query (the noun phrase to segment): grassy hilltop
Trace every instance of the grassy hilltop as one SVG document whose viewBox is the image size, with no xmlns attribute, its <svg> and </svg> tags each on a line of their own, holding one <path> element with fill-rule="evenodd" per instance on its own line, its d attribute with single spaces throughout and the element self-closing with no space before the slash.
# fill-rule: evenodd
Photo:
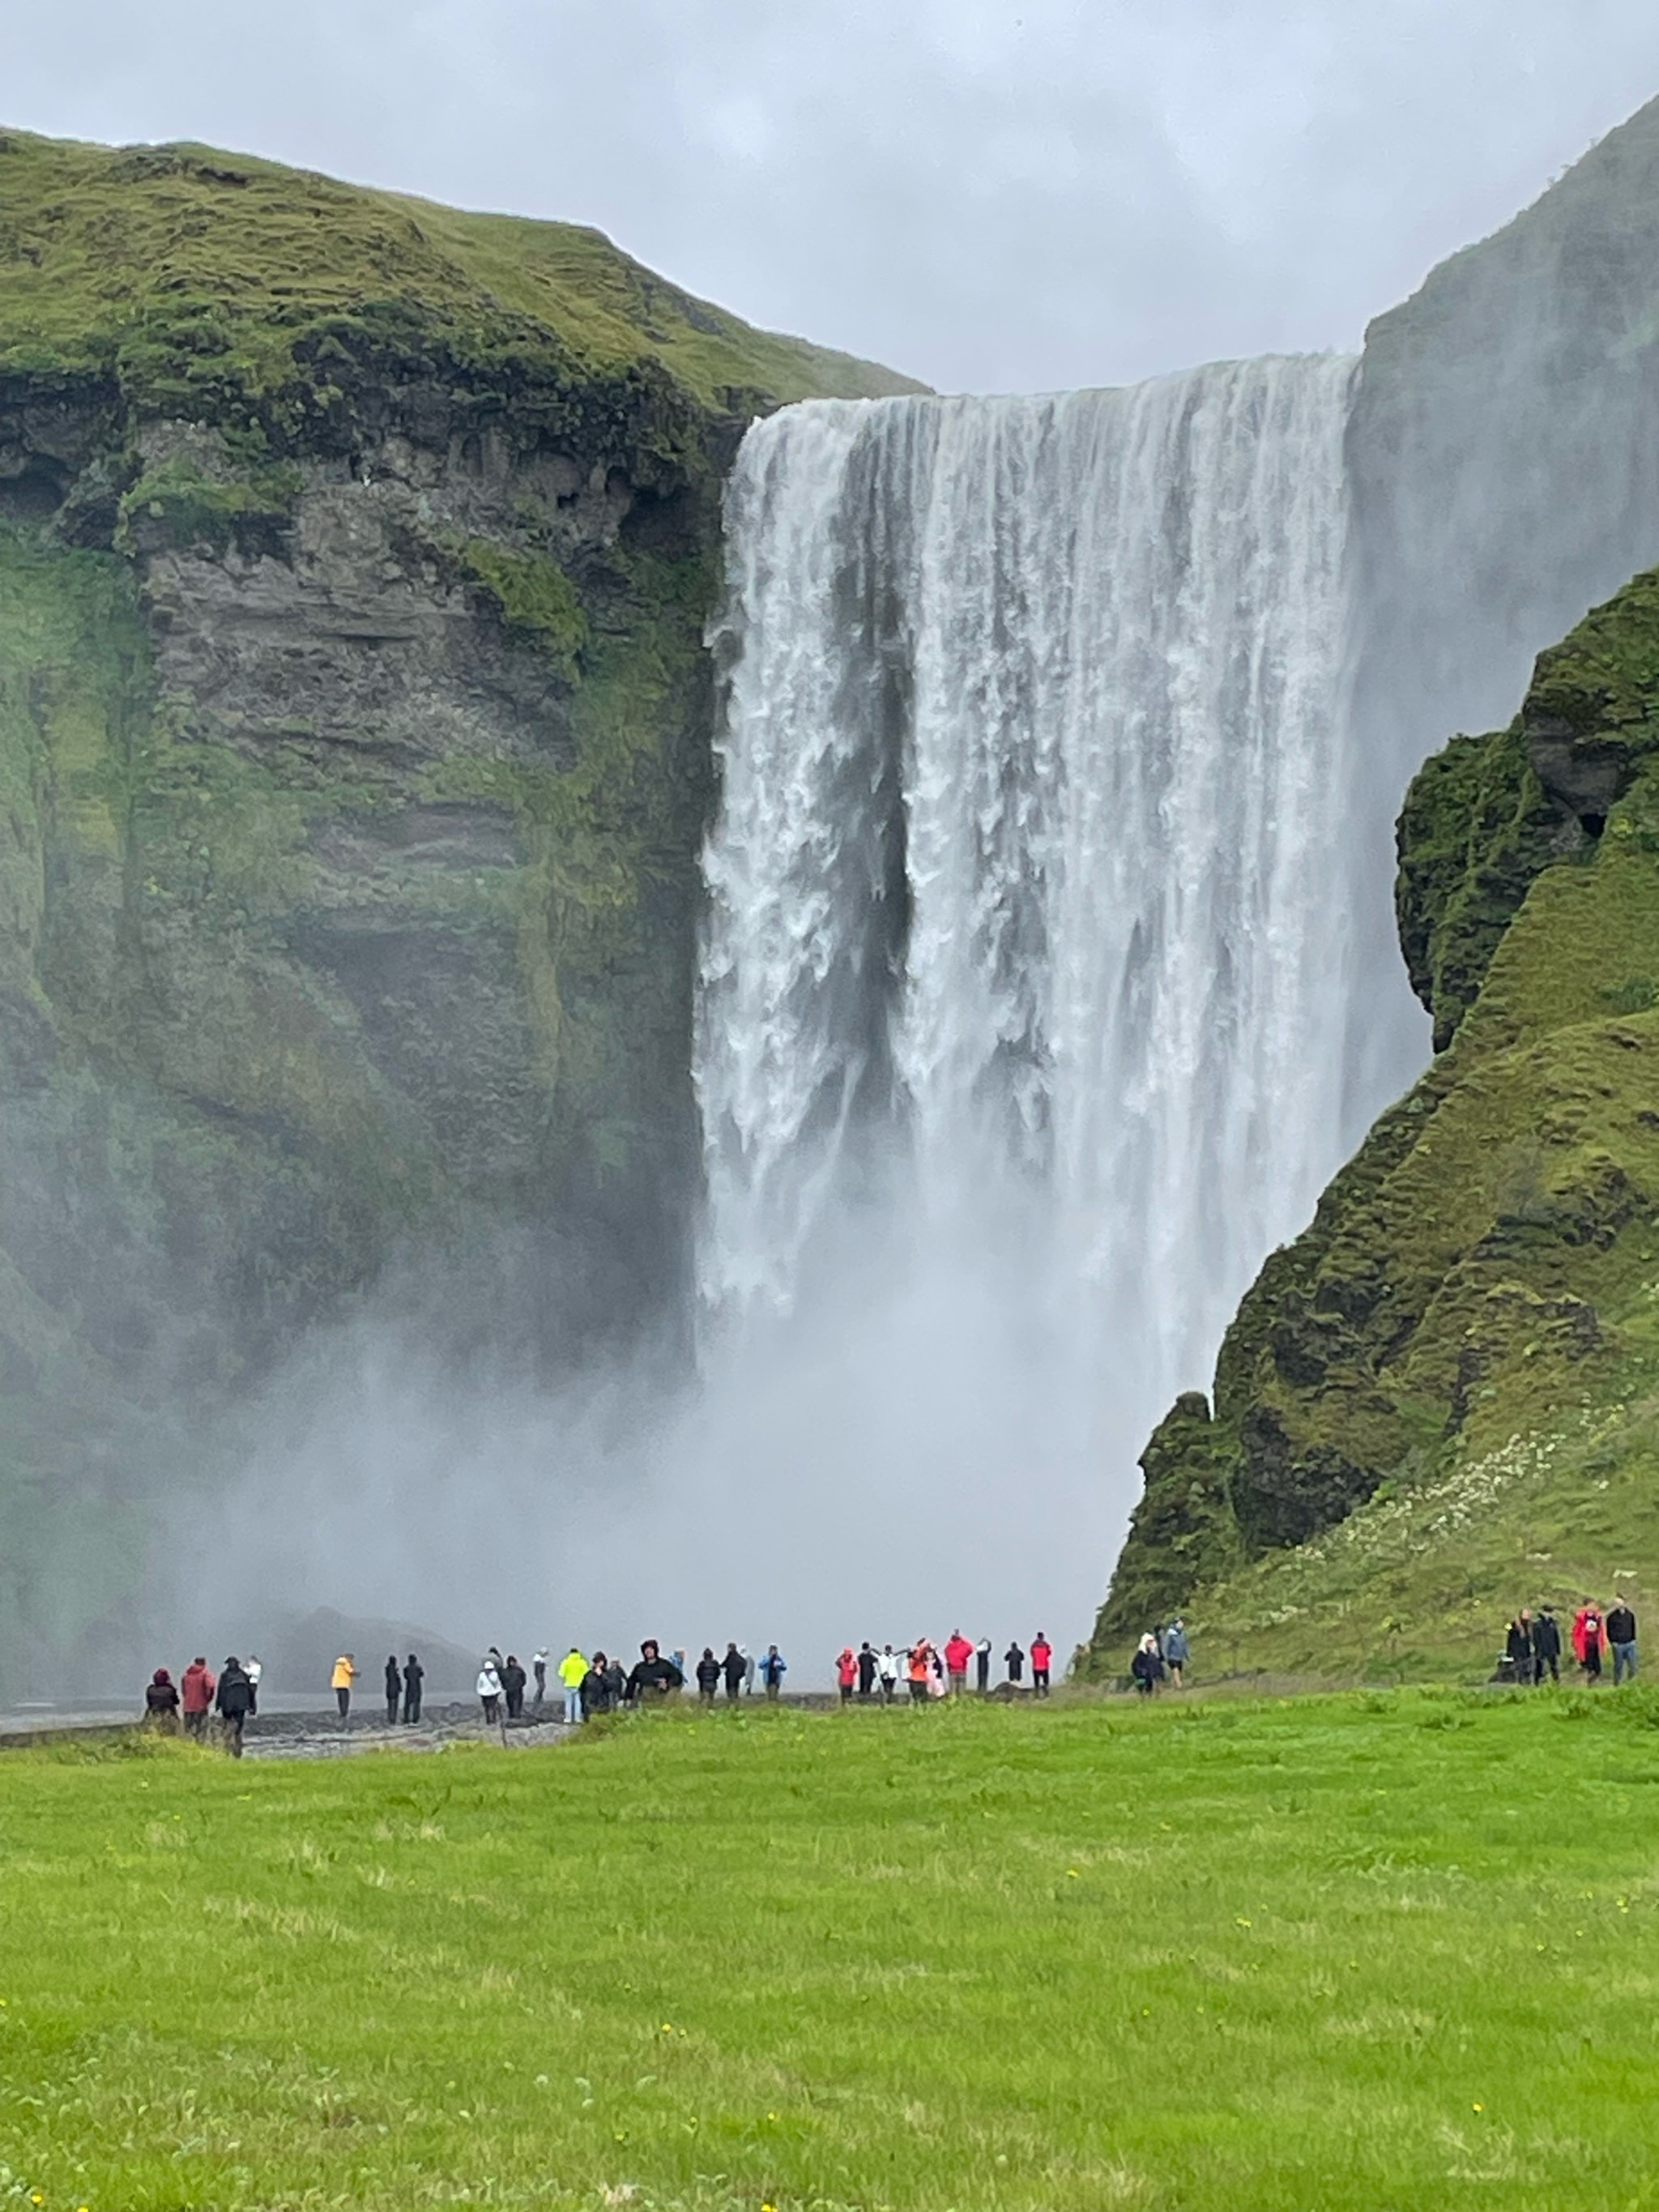
<svg viewBox="0 0 1659 2212">
<path fill-rule="evenodd" d="M 1094 1665 L 1113 1672 L 1129 1634 L 1178 1605 L 1196 1615 L 1212 1662 L 1334 1675 L 1479 1676 L 1489 1669 L 1507 1613 L 1520 1602 L 1659 1599 L 1659 574 L 1641 576 L 1540 659 L 1520 715 L 1506 730 L 1453 740 L 1415 779 L 1399 824 L 1401 938 L 1415 985 L 1435 1018 L 1438 1057 L 1326 1192 L 1310 1230 L 1267 1261 L 1222 1346 L 1213 1399 L 1183 1397 L 1147 1447 L 1146 1495 L 1096 1636 Z"/>
<path fill-rule="evenodd" d="M 395 2212 L 434 2203 L 675 2212 L 1096 2212 L 1114 2204 L 1174 2212 L 1402 2212 L 1413 2206 L 1650 2205 L 1659 2199 L 1659 2066 L 1650 1966 L 1655 1895 L 1650 1814 L 1659 1753 L 1650 1692 L 1587 1698 L 1407 1692 L 1282 1702 L 695 1717 L 661 1714 L 551 1755 L 483 1750 L 263 1766 L 167 1745 L 155 1757 L 7 1756 L 0 1874 L 0 2187 L 51 2212 L 147 2212 L 317 2203 Z"/>
<path fill-rule="evenodd" d="M 884 369 L 747 326 L 651 274 L 589 229 L 448 210 L 191 145 L 102 149 L 0 132 L 0 1695 L 96 1683 L 106 1644 L 120 1643 L 157 1500 L 237 1462 L 217 1426 L 313 1328 L 375 1290 L 409 1322 L 423 1361 L 560 1370 L 659 1326 L 678 1309 L 697 1159 L 689 1053 L 698 851 L 713 795 L 711 668 L 702 639 L 716 597 L 722 472 L 749 418 L 786 399 L 909 389 Z"/>
</svg>

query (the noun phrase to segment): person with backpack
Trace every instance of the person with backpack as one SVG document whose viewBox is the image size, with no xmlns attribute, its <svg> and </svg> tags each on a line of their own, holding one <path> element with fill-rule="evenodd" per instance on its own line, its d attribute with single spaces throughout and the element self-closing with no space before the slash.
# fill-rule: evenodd
<svg viewBox="0 0 1659 2212">
<path fill-rule="evenodd" d="M 1039 1632 L 1030 1648 L 1030 1657 L 1034 1694 L 1039 1698 L 1047 1698 L 1049 1694 L 1052 1649 L 1043 1632 Z"/>
<path fill-rule="evenodd" d="M 705 1647 L 695 1669 L 701 1703 L 707 1707 L 714 1705 L 723 1671 L 721 1663 L 715 1656 L 711 1647 Z"/>
<path fill-rule="evenodd" d="M 574 1644 L 559 1664 L 557 1672 L 563 1692 L 565 1725 L 577 1725 L 583 1718 L 583 1685 L 590 1670 L 588 1663 L 579 1647 Z"/>
<path fill-rule="evenodd" d="M 172 1681 L 168 1668 L 161 1668 L 155 1670 L 145 1691 L 144 1724 L 158 1732 L 176 1735 L 179 1732 L 179 1692 Z"/>
<path fill-rule="evenodd" d="M 722 1662 L 722 1670 L 726 1698 L 734 1701 L 742 1692 L 747 1673 L 747 1661 L 738 1644 L 729 1640 Z"/>
<path fill-rule="evenodd" d="M 205 1734 L 208 1717 L 212 1709 L 217 1683 L 203 1655 L 198 1655 L 184 1671 L 180 1687 L 185 1734 L 199 1738 Z"/>
<path fill-rule="evenodd" d="M 779 1697 L 788 1664 L 775 1644 L 771 1644 L 760 1662 L 759 1670 L 766 1698 L 775 1703 Z"/>
<path fill-rule="evenodd" d="M 1637 1621 L 1632 1610 L 1621 1595 L 1606 1616 L 1606 1632 L 1613 1662 L 1613 1680 L 1615 1687 L 1627 1677 L 1634 1680 L 1637 1669 Z"/>
<path fill-rule="evenodd" d="M 252 1704 L 252 1690 L 248 1677 L 235 1656 L 228 1657 L 216 1686 L 216 1705 L 222 1724 L 225 1745 L 234 1758 L 242 1757 L 244 1728 Z"/>
<path fill-rule="evenodd" d="M 410 1652 L 403 1671 L 404 1701 L 403 1717 L 405 1725 L 418 1724 L 422 1713 L 424 1669 L 415 1653 Z"/>
<path fill-rule="evenodd" d="M 1543 1685 L 1547 1667 L 1552 1681 L 1559 1684 L 1559 1665 L 1562 1646 L 1560 1630 L 1551 1607 L 1547 1604 L 1541 1607 L 1532 1628 L 1532 1639 L 1535 1685 Z"/>
<path fill-rule="evenodd" d="M 403 1689 L 402 1671 L 396 1654 L 388 1655 L 384 1671 L 384 1686 L 386 1707 L 386 1718 L 388 1726 L 395 1725 L 398 1719 Z"/>
<path fill-rule="evenodd" d="M 1012 1642 L 1003 1658 L 1009 1682 L 1018 1687 L 1022 1683 L 1026 1655 L 1016 1640 Z"/>
<path fill-rule="evenodd" d="M 958 1698 L 965 1693 L 968 1666 L 974 1655 L 974 1647 L 957 1628 L 945 1645 L 944 1662 L 948 1679 L 948 1692 L 952 1698 Z"/>
<path fill-rule="evenodd" d="M 858 1661 L 849 1644 L 843 1646 L 836 1661 L 836 1678 L 841 1703 L 844 1705 L 851 1702 L 858 1674 Z"/>
</svg>

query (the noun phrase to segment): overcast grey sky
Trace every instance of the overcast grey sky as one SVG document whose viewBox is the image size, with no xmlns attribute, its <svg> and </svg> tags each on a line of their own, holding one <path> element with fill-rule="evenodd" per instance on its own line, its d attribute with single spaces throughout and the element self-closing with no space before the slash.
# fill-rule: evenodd
<svg viewBox="0 0 1659 2212">
<path fill-rule="evenodd" d="M 107 141 L 193 137 L 456 202 L 594 222 L 644 261 L 750 319 L 874 356 L 948 389 L 1038 389 L 1120 381 L 1219 356 L 1357 344 L 1367 317 L 1407 294 L 1445 253 L 1498 226 L 1599 136 L 1659 90 L 1659 9 L 1653 0 L 0 0 L 0 112 L 12 125 Z"/>
</svg>

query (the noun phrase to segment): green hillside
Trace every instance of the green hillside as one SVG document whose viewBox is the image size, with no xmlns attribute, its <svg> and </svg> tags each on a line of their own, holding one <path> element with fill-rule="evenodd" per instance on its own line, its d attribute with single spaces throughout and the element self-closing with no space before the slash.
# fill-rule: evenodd
<svg viewBox="0 0 1659 2212">
<path fill-rule="evenodd" d="M 193 144 L 102 149 L 8 131 L 0 135 L 0 370 L 118 368 L 126 384 L 158 404 L 178 404 L 237 380 L 262 395 L 291 388 L 297 356 L 329 340 L 331 325 L 421 324 L 506 363 L 515 350 L 559 354 L 584 369 L 612 371 L 656 362 L 702 403 L 731 408 L 757 394 L 775 404 L 810 396 L 870 397 L 922 388 L 882 368 L 801 341 L 758 331 L 650 272 L 589 228 L 453 210 Z"/>
<path fill-rule="evenodd" d="M 379 1297 L 426 1365 L 538 1380 L 677 1323 L 698 1158 L 689 1065 L 699 851 L 713 796 L 713 671 L 702 639 L 716 600 L 723 474 L 748 420 L 785 399 L 910 389 L 884 370 L 747 327 L 642 270 L 591 230 L 448 210 L 195 147 L 102 149 L 0 136 L 0 1696 L 95 1686 L 130 1640 L 147 1560 L 166 1566 L 168 1515 L 236 1473 L 241 1411 L 315 1327 Z"/>
<path fill-rule="evenodd" d="M 1521 714 L 1507 731 L 1455 740 L 1419 774 L 1400 821 L 1401 942 L 1443 1048 L 1419 1085 L 1382 1120 L 1324 1196 L 1310 1230 L 1268 1261 L 1223 1344 L 1212 1403 L 1183 1398 L 1148 1446 L 1146 1492 L 1095 1636 L 1091 1666 L 1115 1672 L 1128 1638 L 1178 1606 L 1197 1619 L 1212 1662 L 1303 1673 L 1478 1675 L 1489 1669 L 1507 1613 L 1521 1603 L 1659 1593 L 1659 578 L 1642 575 L 1540 660 Z"/>
<path fill-rule="evenodd" d="M 266 1765 L 173 1744 L 135 1759 L 0 1753 L 8 1818 L 0 1830 L 0 2189 L 47 2212 L 251 2212 L 316 2203 L 392 2212 L 427 2205 L 672 2212 L 1378 2212 L 1390 2207 L 1651 2206 L 1659 2155 L 1659 2059 L 1652 1997 L 1652 1803 L 1659 1763 L 1651 1692 L 1533 1696 L 1413 1691 L 1263 1702 L 1224 1699 L 836 1713 L 654 1714 L 563 1751 L 456 1750 Z"/>
</svg>

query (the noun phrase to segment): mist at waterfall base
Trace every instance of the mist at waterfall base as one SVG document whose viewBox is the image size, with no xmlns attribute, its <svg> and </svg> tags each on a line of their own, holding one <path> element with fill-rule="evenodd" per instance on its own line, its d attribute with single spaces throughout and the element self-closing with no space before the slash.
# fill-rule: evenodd
<svg viewBox="0 0 1659 2212">
<path fill-rule="evenodd" d="M 750 429 L 727 491 L 727 599 L 713 641 L 721 676 L 723 802 L 709 842 L 694 1072 L 704 1129 L 708 1194 L 698 1256 L 702 1358 L 694 1382 L 644 1357 L 550 1397 L 506 1386 L 456 1395 L 398 1333 L 366 1326 L 276 1395 L 247 1483 L 283 1509 L 264 1517 L 259 1587 L 499 1643 L 781 1643 L 805 1683 L 848 1640 L 1048 1632 L 1064 1650 L 1086 1635 L 1137 1491 L 1136 1455 L 1178 1389 L 1206 1387 L 1222 1328 L 1264 1255 L 1301 1226 L 1351 1139 L 1387 1096 L 1352 1094 L 1352 1033 L 1406 994 L 1391 933 L 1353 911 L 1366 837 L 1344 717 L 1344 434 L 1353 364 L 1313 357 L 1224 364 L 1128 390 L 1040 399 L 809 403 Z"/>
</svg>

